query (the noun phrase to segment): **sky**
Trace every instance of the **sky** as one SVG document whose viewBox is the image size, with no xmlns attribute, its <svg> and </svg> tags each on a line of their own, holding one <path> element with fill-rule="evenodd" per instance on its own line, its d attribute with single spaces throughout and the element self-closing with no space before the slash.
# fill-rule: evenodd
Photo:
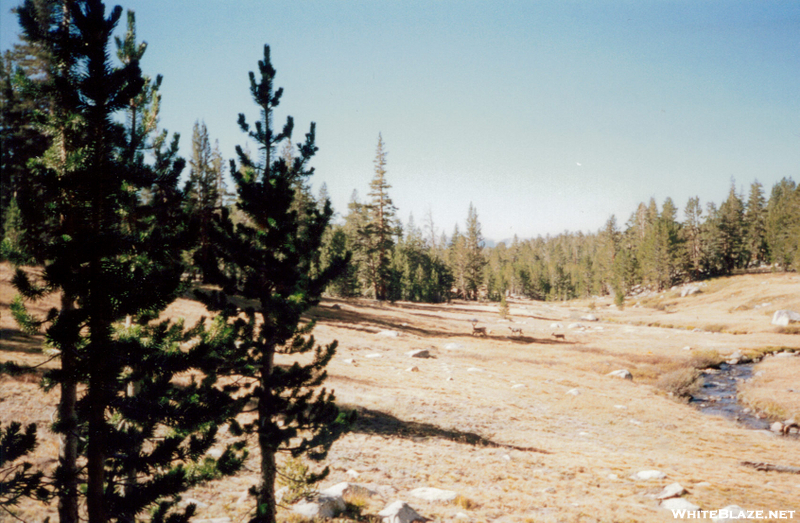
<svg viewBox="0 0 800 523">
<path fill-rule="evenodd" d="M 163 74 L 161 127 L 181 134 L 183 156 L 190 158 L 192 125 L 203 120 L 226 160 L 235 156 L 235 146 L 248 143 L 235 121 L 240 112 L 255 121 L 259 112 L 250 98 L 248 72 L 256 70 L 265 44 L 270 44 L 277 85 L 286 89 L 274 120 L 279 125 L 289 114 L 295 119 L 294 143 L 300 142 L 312 121 L 316 123 L 318 152 L 312 163 L 317 171 L 310 181 L 316 193 L 324 181 L 336 211 L 343 215 L 355 189 L 363 202 L 367 194 L 379 132 L 385 141 L 390 194 L 404 223 L 411 213 L 419 226 L 430 212 L 439 233 L 450 235 L 457 222 L 463 232 L 470 202 L 476 207 L 485 238 L 496 241 L 600 229 L 613 213 L 622 226 L 639 203 L 655 198 L 659 205 L 669 196 L 681 210 L 691 196 L 720 204 L 732 186 L 746 193 L 757 179 L 768 193 L 773 184 L 786 176 L 800 182 L 800 2 L 780 0 L 712 1 L 599 0 L 595 1 L 369 0 L 266 1 L 260 0 L 130 0 L 119 4 L 136 12 L 138 38 L 149 43 L 141 65 L 147 75 Z M 9 12 L 18 0 L 0 0 L 0 48 L 7 49 L 17 41 L 17 20 Z"/>
</svg>

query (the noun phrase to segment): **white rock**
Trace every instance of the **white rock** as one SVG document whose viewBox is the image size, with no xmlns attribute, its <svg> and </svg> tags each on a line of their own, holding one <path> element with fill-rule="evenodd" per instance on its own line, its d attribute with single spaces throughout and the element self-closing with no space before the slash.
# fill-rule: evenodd
<svg viewBox="0 0 800 523">
<path fill-rule="evenodd" d="M 373 353 L 365 355 L 365 358 L 381 358 L 382 356 L 382 354 L 376 353 Z"/>
<path fill-rule="evenodd" d="M 775 357 L 795 357 L 797 353 L 785 351 L 783 352 L 781 352 L 775 355 Z"/>
<path fill-rule="evenodd" d="M 456 491 L 445 490 L 429 487 L 422 487 L 412 490 L 409 494 L 417 498 L 429 501 L 453 501 L 458 495 Z"/>
<path fill-rule="evenodd" d="M 422 516 L 407 504 L 401 500 L 397 500 L 386 507 L 377 514 L 382 517 L 383 523 L 413 523 L 430 521 L 429 519 Z"/>
<path fill-rule="evenodd" d="M 465 347 L 464 346 L 458 343 L 448 343 L 443 347 L 447 350 L 455 350 L 462 349 Z"/>
<path fill-rule="evenodd" d="M 747 511 L 744 509 L 736 505 L 729 505 L 717 511 L 717 517 L 711 519 L 716 523 L 725 523 L 744 520 L 747 516 Z"/>
<path fill-rule="evenodd" d="M 696 511 L 700 510 L 700 507 L 694 504 L 683 498 L 671 498 L 661 501 L 660 507 L 667 510 L 677 510 Z"/>
<path fill-rule="evenodd" d="M 467 369 L 467 372 L 485 372 L 485 370 L 481 368 L 472 367 Z"/>
<path fill-rule="evenodd" d="M 774 313 L 771 323 L 778 326 L 787 326 L 791 323 L 800 322 L 800 315 L 796 312 L 789 310 L 779 310 Z"/>
<path fill-rule="evenodd" d="M 407 353 L 408 356 L 414 358 L 430 358 L 431 356 L 428 349 L 419 349 L 418 350 L 414 350 Z"/>
<path fill-rule="evenodd" d="M 341 496 L 327 496 L 321 493 L 308 500 L 303 500 L 291 506 L 292 511 L 305 517 L 312 518 L 333 518 L 339 513 L 345 510 L 346 506 L 344 501 Z"/>
<path fill-rule="evenodd" d="M 551 329 L 563 329 L 563 325 L 560 323 L 552 323 L 550 326 Z"/>
<path fill-rule="evenodd" d="M 618 480 L 619 478 L 620 477 L 616 474 L 613 474 L 613 473 L 606 476 L 611 480 Z"/>
<path fill-rule="evenodd" d="M 332 498 L 339 497 L 343 497 L 347 495 L 352 495 L 366 497 L 371 497 L 377 495 L 377 493 L 363 486 L 347 482 L 342 482 L 319 492 L 321 494 Z"/>
<path fill-rule="evenodd" d="M 566 392 L 566 394 L 569 394 L 575 396 L 579 395 L 581 393 L 579 389 L 575 388 L 573 388 Z"/>
<path fill-rule="evenodd" d="M 619 409 L 627 409 L 627 406 L 623 405 L 614 405 L 614 408 Z"/>
<path fill-rule="evenodd" d="M 591 314 L 587 314 L 589 315 L 582 316 L 580 319 L 583 321 L 595 322 L 599 320 L 598 319 L 595 315 Z"/>
<path fill-rule="evenodd" d="M 689 296 L 696 293 L 700 291 L 699 287 L 695 286 L 687 286 L 682 289 L 681 293 L 681 297 L 684 297 Z"/>
<path fill-rule="evenodd" d="M 616 370 L 611 372 L 607 374 L 607 376 L 620 378 L 623 379 L 631 380 L 633 379 L 632 375 L 628 370 L 624 369 L 619 369 L 621 370 Z"/>
<path fill-rule="evenodd" d="M 400 332 L 392 330 L 386 330 L 378 332 L 378 335 L 386 337 L 390 337 L 395 338 L 400 337 Z"/>
<path fill-rule="evenodd" d="M 512 390 L 513 389 L 525 388 L 525 385 L 523 384 L 516 384 L 512 386 Z"/>
<path fill-rule="evenodd" d="M 687 351 L 691 351 L 692 349 L 692 347 L 690 346 L 687 346 L 683 347 L 683 350 Z"/>
<path fill-rule="evenodd" d="M 455 518 L 458 519 L 462 519 L 464 520 L 469 519 L 469 516 L 466 514 L 462 512 L 459 512 L 455 514 Z"/>
<path fill-rule="evenodd" d="M 679 497 L 687 493 L 686 489 L 677 482 L 666 486 L 655 498 L 661 500 L 670 498 Z"/>
<path fill-rule="evenodd" d="M 784 427 L 783 423 L 777 421 L 773 423 L 772 423 L 769 429 L 773 432 L 780 433 L 782 432 Z"/>
<path fill-rule="evenodd" d="M 346 476 L 347 475 L 352 478 L 358 478 L 360 475 L 360 473 L 356 471 L 351 469 L 346 472 Z"/>
<path fill-rule="evenodd" d="M 567 326 L 568 329 L 581 329 L 585 327 L 582 324 L 578 323 L 572 323 Z"/>
<path fill-rule="evenodd" d="M 342 363 L 353 364 L 355 363 L 355 359 L 351 358 L 347 358 L 349 359 L 344 359 Z"/>
<path fill-rule="evenodd" d="M 214 459 L 219 459 L 223 454 L 223 450 L 221 449 L 216 448 L 212 448 L 207 451 L 206 455 Z"/>
<path fill-rule="evenodd" d="M 415 366 L 413 366 L 406 369 L 405 368 L 406 372 L 418 372 L 420 371 L 419 367 Z"/>
<path fill-rule="evenodd" d="M 666 478 L 666 474 L 660 471 L 656 470 L 646 470 L 638 472 L 632 476 L 632 479 L 639 480 L 662 479 Z"/>
</svg>

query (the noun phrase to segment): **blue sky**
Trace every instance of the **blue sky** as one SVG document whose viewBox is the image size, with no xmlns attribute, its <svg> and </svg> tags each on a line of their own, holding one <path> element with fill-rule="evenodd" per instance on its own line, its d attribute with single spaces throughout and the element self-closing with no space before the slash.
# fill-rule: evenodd
<svg viewBox="0 0 800 523">
<path fill-rule="evenodd" d="M 726 196 L 732 179 L 745 191 L 756 178 L 768 189 L 784 176 L 800 180 L 800 1 L 539 1 L 499 2 L 463 0 L 418 1 L 288 1 L 132 0 L 120 4 L 136 12 L 139 38 L 150 44 L 141 65 L 147 74 L 164 74 L 161 126 L 181 134 L 184 153 L 188 157 L 193 122 L 204 120 L 226 159 L 234 156 L 234 145 L 246 143 L 235 122 L 241 111 L 252 121 L 258 114 L 249 97 L 247 73 L 255 69 L 265 43 L 270 44 L 278 83 L 286 90 L 275 122 L 290 114 L 296 119 L 294 142 L 301 141 L 310 121 L 316 121 L 319 152 L 315 160 L 314 189 L 326 182 L 336 210 L 343 213 L 354 189 L 366 196 L 379 131 L 388 149 L 388 176 L 392 196 L 404 222 L 412 212 L 418 225 L 430 209 L 438 227 L 449 235 L 456 221 L 463 225 L 471 201 L 476 207 L 486 238 L 530 237 L 570 230 L 595 231 L 614 213 L 622 225 L 639 202 L 671 197 L 681 210 L 691 196 L 718 203 Z M 16 39 L 16 21 L 8 12 L 17 0 L 0 0 L 0 45 L 6 50 Z"/>
</svg>

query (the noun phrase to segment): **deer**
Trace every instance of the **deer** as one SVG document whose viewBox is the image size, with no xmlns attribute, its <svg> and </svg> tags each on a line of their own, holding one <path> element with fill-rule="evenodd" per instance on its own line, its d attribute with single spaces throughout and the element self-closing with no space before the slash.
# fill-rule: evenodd
<svg viewBox="0 0 800 523">
<path fill-rule="evenodd" d="M 559 333 L 552 333 L 551 335 L 556 339 L 560 339 L 565 340 L 565 334 Z"/>
<path fill-rule="evenodd" d="M 522 329 L 523 328 L 507 326 L 511 332 L 513 336 L 520 336 L 523 334 Z"/>
<path fill-rule="evenodd" d="M 478 327 L 474 322 L 472 325 L 473 330 L 472 332 L 472 336 L 478 335 L 487 336 L 487 331 L 486 327 Z"/>
</svg>

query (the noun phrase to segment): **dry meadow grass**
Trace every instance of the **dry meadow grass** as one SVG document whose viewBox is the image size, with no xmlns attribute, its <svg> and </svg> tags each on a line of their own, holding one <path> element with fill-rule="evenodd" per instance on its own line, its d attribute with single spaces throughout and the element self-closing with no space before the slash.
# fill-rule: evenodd
<svg viewBox="0 0 800 523">
<path fill-rule="evenodd" d="M 327 460 L 332 472 L 323 487 L 342 481 L 356 482 L 380 492 L 378 497 L 356 500 L 363 514 L 374 515 L 393 499 L 403 499 L 424 515 L 437 521 L 455 521 L 458 512 L 475 522 L 575 522 L 674 521 L 652 496 L 668 484 L 679 481 L 689 492 L 685 498 L 708 511 L 735 504 L 750 510 L 800 510 L 800 475 L 758 471 L 740 465 L 743 460 L 800 466 L 800 441 L 744 428 L 730 420 L 706 415 L 668 395 L 658 384 L 668 374 L 703 366 L 737 350 L 756 353 L 772 348 L 800 349 L 800 335 L 781 333 L 769 323 L 772 311 L 785 308 L 800 310 L 800 276 L 791 274 L 738 276 L 709 282 L 702 293 L 684 298 L 675 290 L 654 297 L 654 303 L 670 303 L 664 307 L 636 307 L 631 299 L 620 312 L 609 298 L 561 303 L 509 300 L 511 323 L 500 321 L 497 305 L 456 302 L 447 305 L 381 304 L 364 300 L 325 300 L 307 316 L 317 321 L 315 336 L 319 342 L 339 341 L 339 351 L 329 367 L 327 387 L 335 390 L 340 405 L 360 412 L 354 429 L 335 444 Z M 52 467 L 58 444 L 47 428 L 57 399 L 56 393 L 43 394 L 34 377 L 0 378 L 0 421 L 38 422 L 42 443 L 34 458 L 38 467 Z M 749 403 L 771 412 L 800 414 L 800 358 L 766 358 L 756 369 L 764 372 L 741 392 Z M 199 501 L 198 518 L 229 517 L 232 522 L 245 522 L 253 503 L 244 494 L 258 479 L 256 446 L 241 474 L 196 488 L 183 497 Z M 3 280 L 0 304 L 1 360 L 43 361 L 39 340 L 22 336 L 7 314 L 12 292 Z M 408 491 L 425 486 L 454 490 L 460 495 L 453 503 L 433 503 L 410 498 Z M 56 511 L 28 502 L 18 512 L 24 521 L 40 521 Z M 197 303 L 180 299 L 168 313 L 194 319 L 204 313 Z M 550 328 L 555 321 L 567 326 L 589 312 L 591 304 L 599 323 L 584 322 L 586 331 Z M 665 472 L 666 480 L 633 481 L 630 475 L 651 468 Z M 470 336 L 473 317 L 491 330 L 485 338 Z M 624 368 L 633 373 L 633 381 L 607 377 L 607 372 Z M 408 351 L 428 348 L 433 358 L 410 359 Z M 508 325 L 522 328 L 522 335 L 512 337 Z M 380 335 L 385 329 L 399 332 L 399 338 Z M 565 333 L 565 340 L 554 339 L 552 332 Z"/>
</svg>

